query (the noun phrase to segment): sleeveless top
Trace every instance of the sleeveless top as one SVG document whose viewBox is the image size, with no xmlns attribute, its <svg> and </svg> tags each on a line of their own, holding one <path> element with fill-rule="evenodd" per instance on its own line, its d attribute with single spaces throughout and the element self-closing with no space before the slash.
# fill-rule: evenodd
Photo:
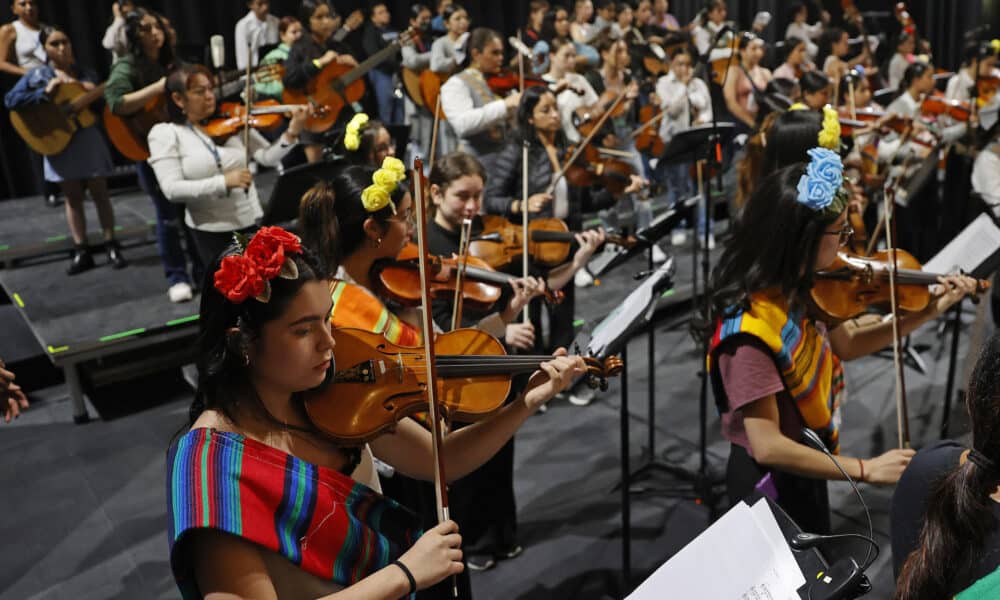
<svg viewBox="0 0 1000 600">
<path fill-rule="evenodd" d="M 19 20 L 14 20 L 13 25 L 16 32 L 15 49 L 16 60 L 18 65 L 26 70 L 30 70 L 44 65 L 47 59 L 47 55 L 40 41 L 40 30 L 32 30 Z"/>
</svg>

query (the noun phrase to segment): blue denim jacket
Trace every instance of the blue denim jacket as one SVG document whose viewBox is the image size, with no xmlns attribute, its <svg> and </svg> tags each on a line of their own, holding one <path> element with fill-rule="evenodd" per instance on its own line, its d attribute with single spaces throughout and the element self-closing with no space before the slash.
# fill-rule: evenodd
<svg viewBox="0 0 1000 600">
<path fill-rule="evenodd" d="M 50 80 L 56 76 L 55 70 L 49 64 L 34 68 L 26 73 L 4 97 L 4 104 L 9 111 L 31 105 L 40 104 L 48 100 L 45 89 Z"/>
</svg>

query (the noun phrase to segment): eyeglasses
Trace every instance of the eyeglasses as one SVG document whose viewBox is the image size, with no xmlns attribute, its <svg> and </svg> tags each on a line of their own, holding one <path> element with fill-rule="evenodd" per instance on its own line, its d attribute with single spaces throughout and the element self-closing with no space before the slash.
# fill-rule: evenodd
<svg viewBox="0 0 1000 600">
<path fill-rule="evenodd" d="M 823 235 L 839 235 L 839 245 L 843 246 L 846 245 L 854 234 L 854 229 L 849 224 L 845 224 L 841 229 L 833 231 L 825 231 Z"/>
<path fill-rule="evenodd" d="M 415 213 L 412 207 L 408 207 L 405 211 L 398 211 L 393 217 L 389 217 L 387 220 L 395 221 L 406 224 L 414 225 L 416 222 Z"/>
</svg>

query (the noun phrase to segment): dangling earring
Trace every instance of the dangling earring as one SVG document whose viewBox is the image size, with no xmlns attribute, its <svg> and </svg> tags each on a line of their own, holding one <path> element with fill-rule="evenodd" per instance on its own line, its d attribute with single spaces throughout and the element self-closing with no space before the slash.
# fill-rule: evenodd
<svg viewBox="0 0 1000 600">
<path fill-rule="evenodd" d="M 250 363 L 250 358 L 248 354 L 249 353 L 243 352 L 242 355 L 243 364 L 245 367 L 249 367 Z"/>
<path fill-rule="evenodd" d="M 375 243 L 376 247 L 380 247 L 382 243 L 382 239 L 380 236 L 376 241 Z"/>
</svg>

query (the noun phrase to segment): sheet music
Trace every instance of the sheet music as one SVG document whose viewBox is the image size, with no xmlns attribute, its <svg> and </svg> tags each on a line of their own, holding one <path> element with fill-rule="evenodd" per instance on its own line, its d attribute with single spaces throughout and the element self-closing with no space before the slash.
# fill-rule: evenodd
<svg viewBox="0 0 1000 600">
<path fill-rule="evenodd" d="M 587 349 L 590 356 L 606 357 L 616 352 L 616 346 L 622 342 L 629 330 L 637 324 L 649 318 L 649 310 L 654 307 L 657 300 L 656 289 L 665 279 L 669 279 L 674 271 L 674 259 L 671 257 L 661 265 L 637 288 L 603 320 L 595 327 Z"/>
<path fill-rule="evenodd" d="M 923 265 L 923 270 L 932 273 L 952 273 L 959 269 L 967 273 L 972 273 L 1000 249 L 1000 230 L 986 213 L 980 215 L 952 240 L 936 255 Z"/>
<path fill-rule="evenodd" d="M 676 598 L 714 600 L 799 600 L 797 589 L 806 582 L 766 501 L 760 500 L 752 509 L 742 501 L 658 569 L 629 596 L 627 600 L 658 600 L 664 598 Z"/>
</svg>

